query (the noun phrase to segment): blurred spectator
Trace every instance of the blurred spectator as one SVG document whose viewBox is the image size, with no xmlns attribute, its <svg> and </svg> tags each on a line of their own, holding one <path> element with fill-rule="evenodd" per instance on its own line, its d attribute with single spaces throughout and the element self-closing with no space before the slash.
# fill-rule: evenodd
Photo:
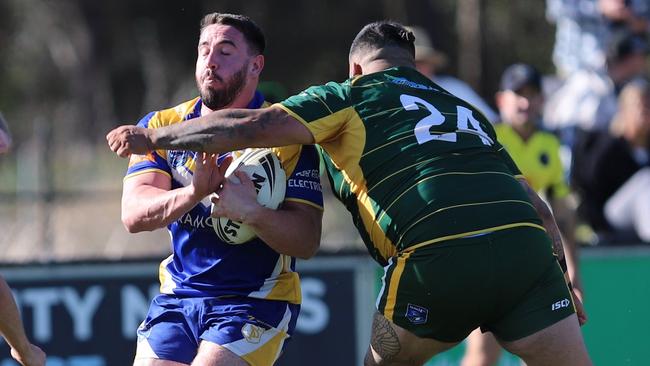
<svg viewBox="0 0 650 366">
<path fill-rule="evenodd" d="M 560 153 L 560 144 L 558 138 L 553 134 L 540 130 L 541 115 L 544 101 L 542 91 L 542 76 L 533 66 L 526 64 L 515 64 L 508 67 L 502 74 L 500 90 L 495 97 L 497 106 L 502 122 L 495 125 L 498 140 L 507 150 L 531 186 L 550 203 L 558 225 L 562 231 L 569 273 L 576 295 L 582 300 L 582 289 L 577 260 L 577 249 L 574 238 L 575 227 L 573 206 L 569 199 L 569 187 L 565 181 Z M 467 366 L 496 364 L 502 351 L 492 333 L 481 333 L 480 329 L 476 329 L 469 336 L 465 355 L 461 365 Z"/>
<path fill-rule="evenodd" d="M 490 106 L 466 83 L 452 76 L 438 74 L 440 68 L 444 67 L 447 62 L 447 56 L 434 48 L 430 39 L 426 31 L 420 27 L 414 26 L 406 27 L 413 32 L 415 36 L 415 55 L 416 67 L 419 72 L 431 78 L 437 84 L 452 94 L 468 102 L 481 111 L 488 120 L 493 123 L 498 121 L 498 116 Z"/>
<path fill-rule="evenodd" d="M 614 34 L 608 47 L 607 54 L 607 71 L 597 71 L 585 69 L 573 73 L 560 88 L 549 96 L 544 111 L 544 121 L 546 129 L 554 131 L 560 138 L 562 146 L 562 156 L 567 176 L 571 174 L 573 162 L 572 155 L 575 146 L 581 144 L 582 131 L 607 131 L 617 109 L 617 99 L 618 93 L 624 84 L 635 77 L 644 74 L 646 67 L 647 54 L 649 49 L 647 38 L 625 32 Z"/>
<path fill-rule="evenodd" d="M 611 132 L 603 131 L 585 133 L 584 137 L 576 148 L 574 155 L 574 166 L 572 181 L 581 194 L 582 201 L 579 207 L 579 213 L 599 235 L 599 239 L 605 242 L 630 241 L 639 239 L 650 243 L 650 170 L 649 166 L 650 126 L 650 84 L 647 79 L 637 79 L 627 85 L 621 93 L 618 112 L 611 127 Z"/>
<path fill-rule="evenodd" d="M 0 112 L 0 154 L 4 154 L 4 153 L 8 152 L 12 145 L 12 141 L 8 126 Z"/>
<path fill-rule="evenodd" d="M 621 87 L 629 80 L 642 74 L 646 68 L 646 57 L 649 49 L 647 38 L 624 32 L 613 36 L 607 50 L 607 67 L 606 72 L 583 69 L 572 74 L 560 88 L 550 96 L 544 112 L 546 126 L 553 130 L 560 130 L 577 127 L 583 130 L 607 130 L 611 120 L 616 112 L 617 104 L 617 94 Z M 572 144 L 572 139 L 566 139 L 565 143 Z"/>
<path fill-rule="evenodd" d="M 647 33 L 650 17 L 650 1 L 646 0 L 547 0 L 547 18 L 556 25 L 556 39 L 553 54 L 553 61 L 561 78 L 565 78 L 576 72 L 584 69 L 595 70 L 601 70 L 605 68 L 607 48 L 612 31 L 623 30 L 638 34 Z"/>
</svg>

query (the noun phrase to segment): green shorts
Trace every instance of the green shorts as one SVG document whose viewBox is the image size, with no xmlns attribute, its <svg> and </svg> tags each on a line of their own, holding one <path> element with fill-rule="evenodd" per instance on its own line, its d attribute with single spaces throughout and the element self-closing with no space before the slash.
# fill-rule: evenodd
<svg viewBox="0 0 650 366">
<path fill-rule="evenodd" d="M 457 342 L 463 340 L 471 331 L 480 326 L 483 331 L 491 331 L 499 338 L 506 341 L 513 341 L 535 333 L 575 313 L 575 308 L 562 272 L 553 254 L 550 239 L 544 231 L 529 227 L 518 227 L 477 236 L 452 240 L 404 252 L 390 259 L 382 279 L 383 285 L 377 301 L 377 307 L 380 313 L 396 324 L 419 336 L 446 342 Z"/>
</svg>

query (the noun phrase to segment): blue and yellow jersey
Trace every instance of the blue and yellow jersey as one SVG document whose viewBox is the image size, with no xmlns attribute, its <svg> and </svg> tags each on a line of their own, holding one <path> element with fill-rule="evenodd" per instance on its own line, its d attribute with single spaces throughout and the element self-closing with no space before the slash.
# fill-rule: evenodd
<svg viewBox="0 0 650 366">
<path fill-rule="evenodd" d="M 162 293 L 184 296 L 243 296 L 300 303 L 301 295 L 298 275 L 295 271 L 295 258 L 279 254 L 257 238 L 241 245 L 230 245 L 220 241 L 215 232 L 210 217 L 211 203 L 208 197 L 168 226 L 172 243 L 172 254 L 161 263 L 159 274 Z M 273 149 L 278 155 L 287 174 L 287 185 L 285 201 L 297 201 L 322 209 L 323 202 L 319 174 L 319 156 L 314 146 L 293 145 Z M 173 189 L 191 184 L 195 162 L 195 153 L 187 151 L 171 151 L 157 150 L 146 155 L 132 156 L 125 179 L 141 174 L 152 172 L 168 176 L 171 180 Z M 149 113 L 138 123 L 140 127 L 155 128 L 172 125 L 200 116 L 201 98 L 196 98 L 170 109 Z M 257 93 L 248 108 L 258 108 L 265 104 L 262 95 Z"/>
<path fill-rule="evenodd" d="M 360 234 L 371 254 L 379 263 L 384 264 L 397 253 L 452 239 L 520 226 L 531 226 L 543 230 L 540 220 L 526 193 L 516 178 L 522 175 L 505 150 L 498 142 L 493 127 L 479 111 L 466 102 L 454 96 L 412 68 L 398 67 L 337 83 L 313 87 L 276 105 L 300 121 L 310 130 L 320 148 L 334 192 L 351 213 Z"/>
<path fill-rule="evenodd" d="M 499 123 L 494 126 L 500 143 L 504 146 L 533 189 L 551 198 L 563 198 L 569 193 L 569 188 L 564 177 L 564 169 L 559 155 L 560 143 L 557 137 L 550 133 L 542 131 L 537 131 L 525 141 L 521 137 L 509 124 Z"/>
</svg>

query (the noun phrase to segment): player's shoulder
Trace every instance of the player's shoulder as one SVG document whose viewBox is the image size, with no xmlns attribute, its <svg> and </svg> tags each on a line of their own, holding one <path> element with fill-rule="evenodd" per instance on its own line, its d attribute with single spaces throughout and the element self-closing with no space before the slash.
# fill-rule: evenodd
<svg viewBox="0 0 650 366">
<path fill-rule="evenodd" d="M 166 126 L 174 124 L 190 118 L 199 117 L 200 115 L 200 98 L 197 97 L 179 104 L 173 107 L 149 113 L 141 122 L 141 124 L 148 117 L 145 127 L 154 128 Z"/>
<path fill-rule="evenodd" d="M 319 154 L 315 146 L 316 145 L 286 145 L 288 146 L 276 147 L 271 149 L 278 157 L 288 176 L 292 173 L 297 165 L 318 166 L 319 160 Z"/>
<path fill-rule="evenodd" d="M 347 97 L 349 94 L 350 84 L 350 80 L 347 80 L 342 83 L 331 81 L 321 85 L 315 85 L 309 87 L 299 94 L 299 96 L 307 97 L 312 96 L 318 96 L 335 95 L 341 97 Z"/>
</svg>

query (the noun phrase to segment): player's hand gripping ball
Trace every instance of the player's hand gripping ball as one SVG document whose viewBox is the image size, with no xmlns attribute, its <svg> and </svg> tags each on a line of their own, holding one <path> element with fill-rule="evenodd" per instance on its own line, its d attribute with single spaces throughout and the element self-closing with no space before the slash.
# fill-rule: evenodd
<svg viewBox="0 0 650 366">
<path fill-rule="evenodd" d="M 225 178 L 239 184 L 239 179 L 232 173 L 239 171 L 245 172 L 253 182 L 257 193 L 257 200 L 260 205 L 272 209 L 277 209 L 284 199 L 286 190 L 286 174 L 277 156 L 272 150 L 264 148 L 257 149 L 246 149 L 242 155 L 232 161 L 225 173 Z M 212 221 L 214 229 L 218 237 L 223 241 L 230 244 L 242 244 L 256 237 L 255 233 L 251 227 L 240 222 L 223 217 L 213 217 Z M 212 213 L 215 208 L 213 202 Z"/>
</svg>

